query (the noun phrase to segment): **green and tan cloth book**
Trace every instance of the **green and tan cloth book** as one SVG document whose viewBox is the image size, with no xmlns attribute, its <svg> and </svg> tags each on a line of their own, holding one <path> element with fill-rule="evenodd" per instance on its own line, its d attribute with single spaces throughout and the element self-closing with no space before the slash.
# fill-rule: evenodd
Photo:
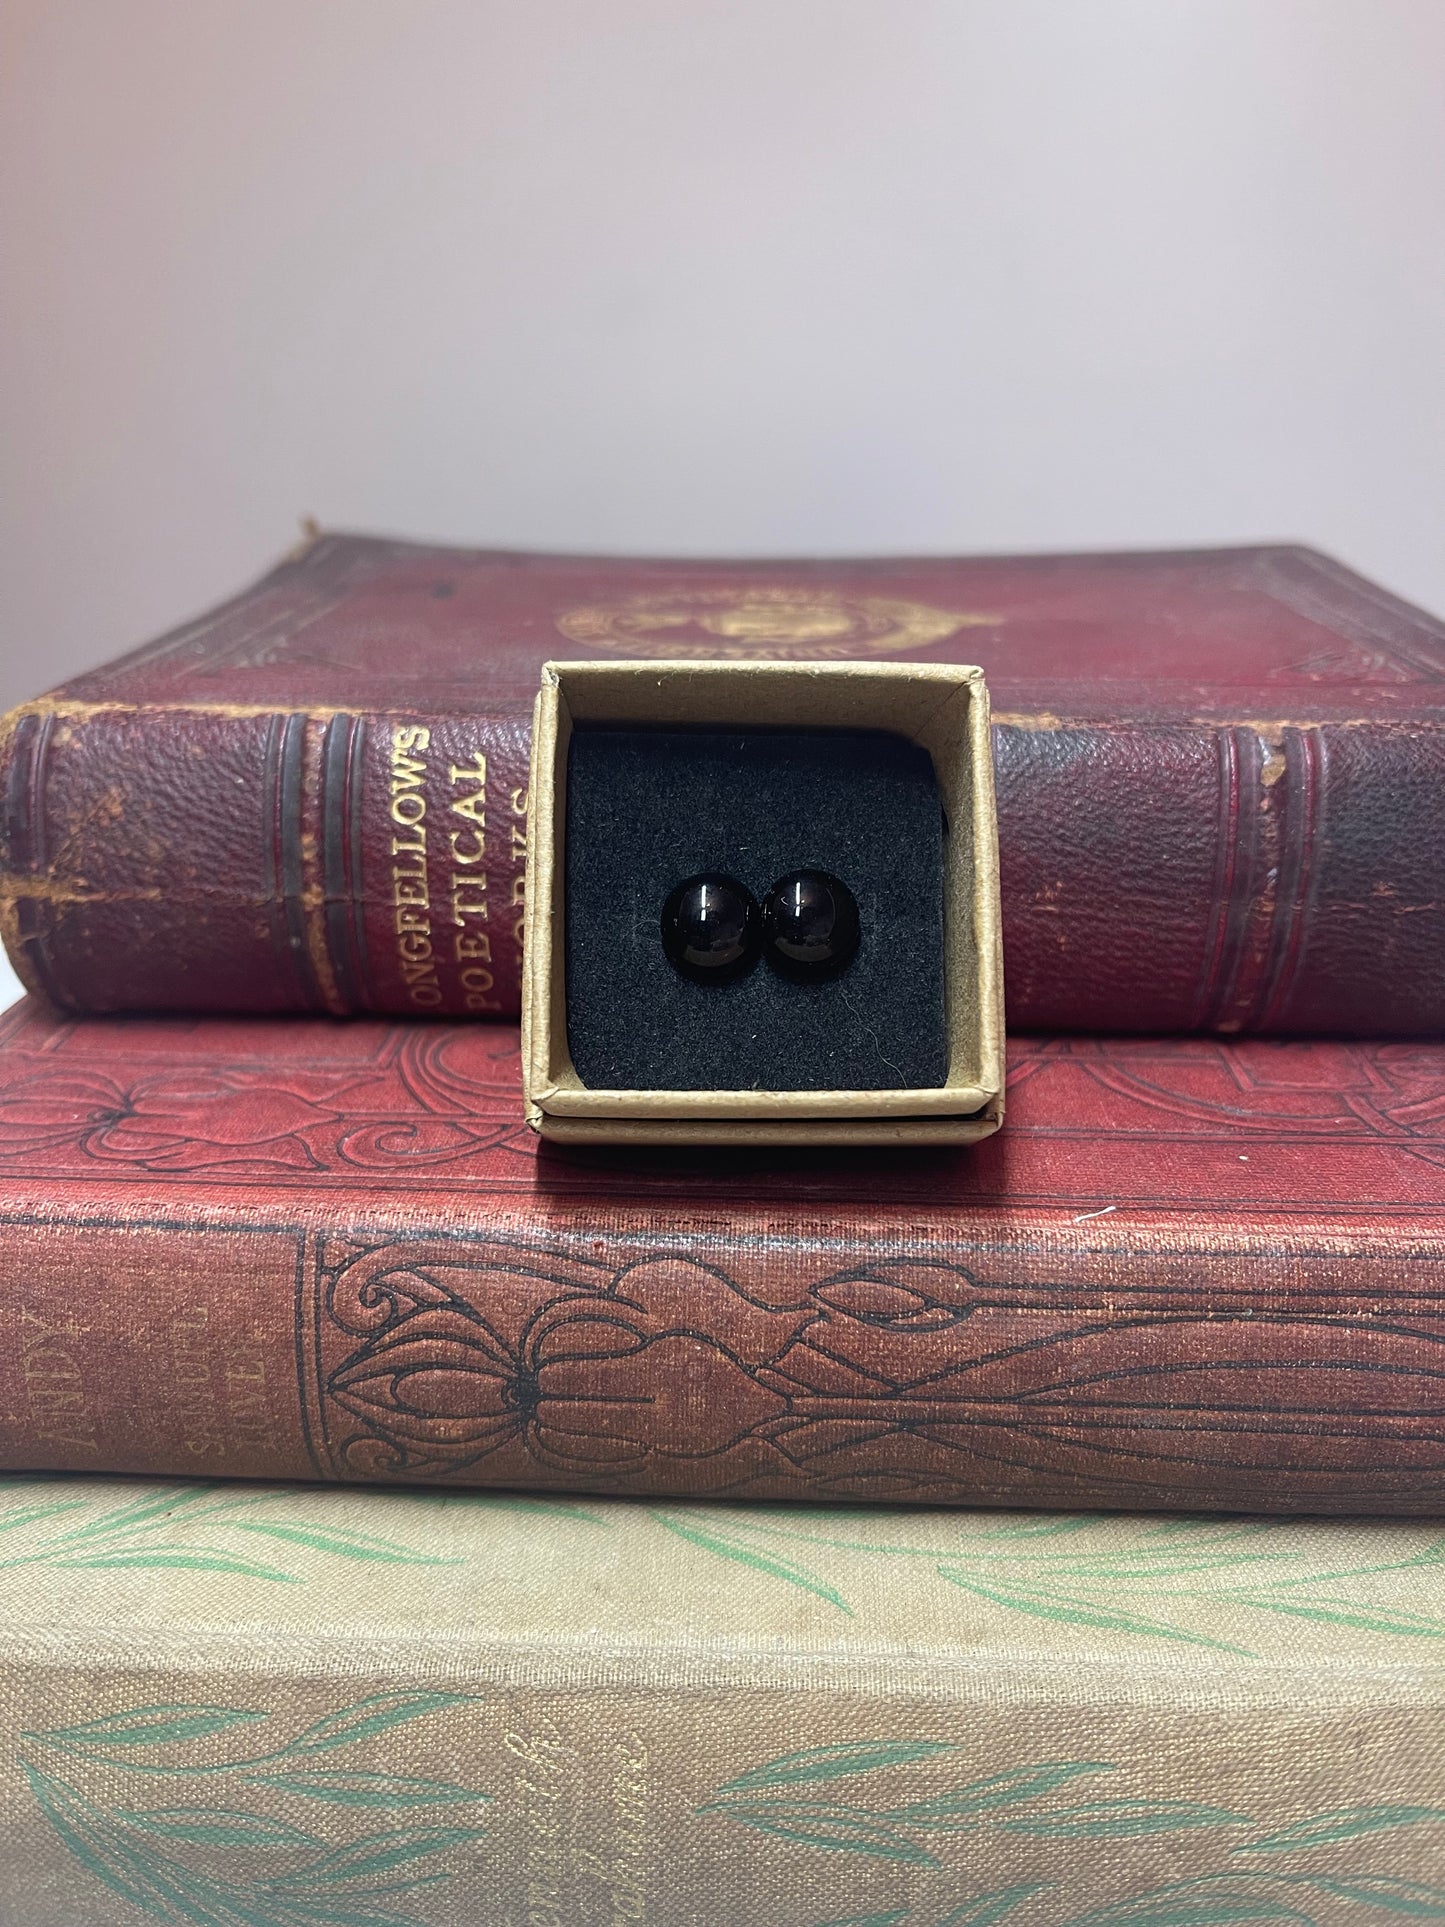
<svg viewBox="0 0 1445 1927">
<path fill-rule="evenodd" d="M 740 1507 L 32 1477 L 0 1489 L 0 1920 L 8 1927 L 135 1927 L 147 1920 L 221 1927 L 573 1927 L 639 1922 L 671 1927 L 1199 1927 L 1254 1921 L 1337 1927 L 1445 1918 L 1445 1531 L 1425 1524 Z"/>
</svg>

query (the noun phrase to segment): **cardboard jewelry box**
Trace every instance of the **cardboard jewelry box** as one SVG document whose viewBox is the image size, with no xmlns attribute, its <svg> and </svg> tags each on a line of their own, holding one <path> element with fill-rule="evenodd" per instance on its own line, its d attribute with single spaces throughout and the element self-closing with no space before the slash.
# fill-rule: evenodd
<svg viewBox="0 0 1445 1927">
<path fill-rule="evenodd" d="M 654 660 L 617 664 L 595 661 L 546 663 L 535 707 L 529 793 L 522 1038 L 525 1107 L 528 1123 L 547 1140 L 654 1145 L 867 1145 L 971 1143 L 991 1134 L 1002 1123 L 1004 1060 L 999 881 L 988 697 L 980 669 L 954 664 Z M 569 746 L 575 724 L 668 728 L 843 729 L 893 732 L 920 745 L 930 757 L 948 830 L 942 840 L 944 995 L 947 1065 L 944 1082 L 922 1088 L 773 1090 L 628 1089 L 588 1087 L 577 1074 L 567 1040 L 565 891 Z"/>
</svg>

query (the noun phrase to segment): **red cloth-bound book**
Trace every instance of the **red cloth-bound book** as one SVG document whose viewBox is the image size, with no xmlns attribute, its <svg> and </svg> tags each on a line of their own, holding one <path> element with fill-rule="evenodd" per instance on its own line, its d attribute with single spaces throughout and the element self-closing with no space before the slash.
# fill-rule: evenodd
<svg viewBox="0 0 1445 1927">
<path fill-rule="evenodd" d="M 221 610 L 12 714 L 0 743 L 5 941 L 25 982 L 64 1008 L 515 1016 L 518 1000 L 527 737 L 541 663 L 550 657 L 789 656 L 975 661 L 984 667 L 994 699 L 1008 1011 L 1015 1028 L 1416 1035 L 1445 1032 L 1445 627 L 1308 549 L 1274 547 L 1171 554 L 799 562 L 637 561 L 497 554 L 328 535 Z"/>
<path fill-rule="evenodd" d="M 151 1018 L 68 1020 L 26 1003 L 0 1022 L 0 1290 L 11 1340 L 0 1352 L 0 1467 L 395 1481 L 776 1499 L 1431 1514 L 1445 1503 L 1445 1046 L 1334 1042 L 1037 1038 L 1013 1041 L 1008 1129 L 972 1151 L 915 1156 L 560 1155 L 521 1124 L 515 1032 L 501 1025 Z"/>
</svg>

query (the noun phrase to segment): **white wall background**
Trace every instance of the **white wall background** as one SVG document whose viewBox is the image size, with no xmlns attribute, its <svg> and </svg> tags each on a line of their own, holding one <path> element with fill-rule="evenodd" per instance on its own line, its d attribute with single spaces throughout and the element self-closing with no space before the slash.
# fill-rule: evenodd
<svg viewBox="0 0 1445 1927">
<path fill-rule="evenodd" d="M 190 613 L 267 565 L 309 513 L 329 523 L 497 544 L 697 552 L 996 549 L 1309 538 L 1423 602 L 1445 608 L 1445 4 L 1440 0 L 0 0 L 0 700 L 19 698 Z"/>
</svg>

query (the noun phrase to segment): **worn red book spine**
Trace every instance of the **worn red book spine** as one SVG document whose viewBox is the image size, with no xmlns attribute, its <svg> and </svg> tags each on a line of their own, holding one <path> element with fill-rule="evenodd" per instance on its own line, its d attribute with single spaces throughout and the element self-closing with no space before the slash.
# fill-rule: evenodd
<svg viewBox="0 0 1445 1927">
<path fill-rule="evenodd" d="M 515 1017 L 519 1008 L 529 718 L 523 714 L 455 716 L 426 713 L 85 706 L 62 704 L 17 717 L 7 745 L 8 943 L 21 977 L 60 1008 L 362 1012 Z"/>
<path fill-rule="evenodd" d="M 1009 1129 L 973 1150 L 902 1158 L 561 1156 L 521 1125 L 515 1031 L 503 1025 L 133 1018 L 69 1021 L 29 1005 L 0 1026 L 0 1295 L 12 1341 L 0 1351 L 0 1467 L 391 1481 L 649 1494 L 1085 1507 L 1435 1514 L 1445 1498 L 1445 1046 L 1248 1040 L 1018 1039 L 1012 1050 Z"/>
<path fill-rule="evenodd" d="M 1445 1031 L 1439 962 L 1445 942 L 1445 628 L 1323 557 L 1294 547 L 1108 556 L 752 563 L 630 561 L 494 554 L 331 535 L 207 618 L 14 712 L 2 740 L 5 942 L 25 982 L 68 1010 L 163 1009 L 512 1017 L 518 1005 L 527 738 L 541 664 L 551 656 L 872 656 L 980 662 L 994 697 L 1008 1010 L 1014 1027 L 1404 1035 Z"/>
</svg>

